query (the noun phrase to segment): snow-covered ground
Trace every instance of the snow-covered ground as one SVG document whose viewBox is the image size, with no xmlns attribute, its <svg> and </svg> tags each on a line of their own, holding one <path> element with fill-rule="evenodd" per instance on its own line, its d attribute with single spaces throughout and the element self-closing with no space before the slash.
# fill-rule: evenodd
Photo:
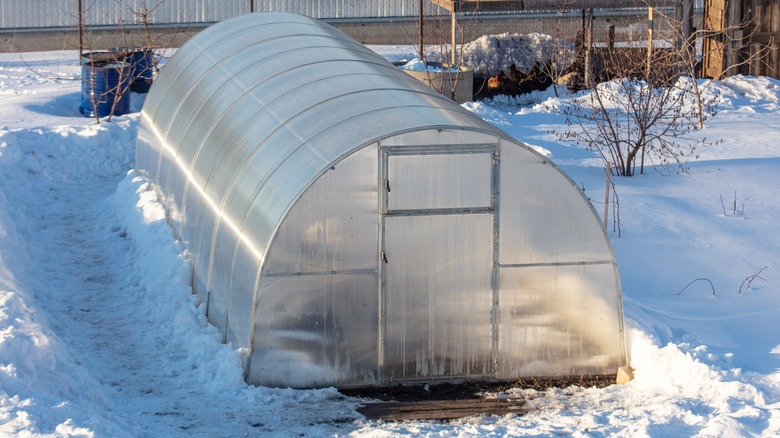
<svg viewBox="0 0 780 438">
<path fill-rule="evenodd" d="M 709 87 L 720 92 L 719 112 L 700 134 L 723 142 L 701 150 L 689 173 L 662 174 L 654 171 L 616 182 L 621 204 L 622 238 L 611 232 L 619 263 L 634 380 L 624 386 L 515 391 L 529 402 L 527 415 L 479 416 L 448 422 L 369 422 L 354 410 L 361 401 L 343 396 L 333 389 L 301 390 L 254 387 L 243 384 L 237 356 L 205 321 L 188 286 L 189 271 L 183 249 L 174 241 L 154 193 L 132 172 L 138 112 L 100 124 L 79 115 L 79 66 L 76 52 L 49 52 L 0 55 L 0 435 L 4 436 L 191 437 L 280 436 L 502 436 L 506 435 L 643 436 L 780 436 L 780 134 L 780 82 L 763 78 L 735 77 Z M 603 209 L 604 172 L 594 152 L 557 141 L 554 132 L 565 128 L 564 118 L 550 109 L 562 102 L 542 93 L 519 100 L 501 97 L 464 106 L 519 139 L 542 149 L 584 188 L 599 212 Z M 414 50 L 407 47 L 375 47 L 390 59 L 401 59 Z M 135 110 L 142 106 L 143 95 L 132 95 Z M 760 271 L 748 289 L 743 280 Z M 738 212 L 731 214 L 735 198 Z"/>
</svg>

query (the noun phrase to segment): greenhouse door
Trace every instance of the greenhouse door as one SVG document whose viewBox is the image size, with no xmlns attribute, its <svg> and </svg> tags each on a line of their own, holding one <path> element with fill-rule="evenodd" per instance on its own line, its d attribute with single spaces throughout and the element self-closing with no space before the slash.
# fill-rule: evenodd
<svg viewBox="0 0 780 438">
<path fill-rule="evenodd" d="M 380 367 L 386 382 L 443 377 L 492 376 L 494 279 L 494 234 L 495 224 L 497 148 L 490 147 L 455 149 L 451 148 L 419 149 L 411 151 L 407 148 L 385 149 L 382 154 L 383 189 L 382 205 L 381 302 L 382 308 L 380 336 Z"/>
</svg>

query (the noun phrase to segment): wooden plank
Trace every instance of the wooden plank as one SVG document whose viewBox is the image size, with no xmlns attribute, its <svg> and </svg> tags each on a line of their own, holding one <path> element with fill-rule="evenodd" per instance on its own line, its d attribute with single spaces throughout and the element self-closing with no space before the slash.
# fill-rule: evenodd
<svg viewBox="0 0 780 438">
<path fill-rule="evenodd" d="M 725 44 L 723 41 L 723 36 L 719 34 L 726 26 L 726 18 L 725 16 L 726 4 L 725 0 L 706 0 L 703 21 L 705 30 L 710 30 L 716 32 L 712 35 L 704 38 L 703 44 L 702 77 L 718 78 L 723 74 L 724 66 L 724 56 Z"/>
<path fill-rule="evenodd" d="M 420 420 L 449 420 L 477 415 L 502 415 L 511 414 L 522 415 L 528 412 L 523 399 L 489 399 L 481 398 L 479 399 L 405 401 L 401 402 L 395 401 L 369 403 L 357 409 L 362 415 L 371 420 L 397 421 Z"/>
<path fill-rule="evenodd" d="M 761 32 L 755 33 L 751 36 L 751 42 L 756 43 L 768 44 L 771 43 L 776 43 L 780 42 L 780 32 Z"/>
</svg>

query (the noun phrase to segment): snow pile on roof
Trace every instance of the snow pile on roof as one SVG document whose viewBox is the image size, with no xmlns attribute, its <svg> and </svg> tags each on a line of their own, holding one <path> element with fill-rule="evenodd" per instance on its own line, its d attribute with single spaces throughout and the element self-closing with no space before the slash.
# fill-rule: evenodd
<svg viewBox="0 0 780 438">
<path fill-rule="evenodd" d="M 560 70 L 571 64 L 574 53 L 574 45 L 564 40 L 558 39 L 549 35 L 537 33 L 521 34 L 503 34 L 483 36 L 465 45 L 462 55 L 463 64 L 474 71 L 475 76 L 495 76 L 502 69 L 506 74 L 513 63 L 523 73 L 527 73 L 538 63 L 543 66 L 551 59 Z"/>
<path fill-rule="evenodd" d="M 439 63 L 425 62 L 417 58 L 415 58 L 399 67 L 404 70 L 417 71 L 423 72 L 427 70 L 429 72 L 458 72 L 458 68 L 452 67 L 446 69 Z"/>
</svg>

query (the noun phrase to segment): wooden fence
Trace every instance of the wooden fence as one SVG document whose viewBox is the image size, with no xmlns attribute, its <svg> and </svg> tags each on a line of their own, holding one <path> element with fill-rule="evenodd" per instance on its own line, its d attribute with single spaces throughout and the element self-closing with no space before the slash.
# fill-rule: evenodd
<svg viewBox="0 0 780 438">
<path fill-rule="evenodd" d="M 714 78 L 735 74 L 745 74 L 757 76 L 767 76 L 780 79 L 780 0 L 705 0 L 704 20 L 705 36 L 702 55 L 702 76 Z"/>
</svg>

